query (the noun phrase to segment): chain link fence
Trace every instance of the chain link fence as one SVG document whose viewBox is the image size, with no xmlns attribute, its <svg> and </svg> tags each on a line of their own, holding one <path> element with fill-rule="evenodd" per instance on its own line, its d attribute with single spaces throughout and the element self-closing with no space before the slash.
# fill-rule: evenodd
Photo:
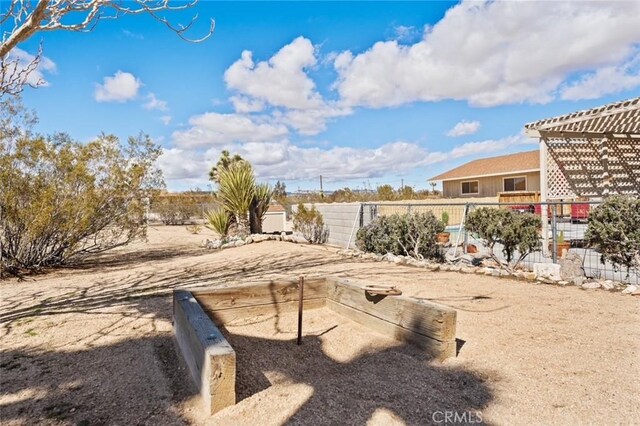
<svg viewBox="0 0 640 426">
<path fill-rule="evenodd" d="M 640 271 L 636 269 L 627 270 L 616 266 L 607 261 L 603 262 L 600 253 L 589 246 L 589 242 L 584 238 L 588 225 L 589 211 L 601 202 L 586 201 L 582 202 L 517 203 L 455 203 L 447 204 L 421 203 L 417 204 L 363 203 L 359 211 L 358 227 L 365 226 L 377 217 L 395 214 L 430 212 L 440 219 L 448 218 L 446 231 L 450 233 L 450 245 L 449 252 L 453 254 L 478 253 L 485 256 L 491 250 L 465 228 L 465 220 L 468 214 L 475 209 L 483 207 L 510 209 L 515 212 L 537 214 L 542 218 L 543 224 L 541 235 L 541 248 L 527 255 L 523 262 L 524 267 L 532 269 L 534 263 L 558 263 L 564 251 L 577 254 L 582 260 L 582 264 L 586 277 L 600 279 L 608 279 L 629 284 L 640 284 Z M 500 245 L 495 245 L 494 252 L 498 258 L 504 259 Z"/>
</svg>

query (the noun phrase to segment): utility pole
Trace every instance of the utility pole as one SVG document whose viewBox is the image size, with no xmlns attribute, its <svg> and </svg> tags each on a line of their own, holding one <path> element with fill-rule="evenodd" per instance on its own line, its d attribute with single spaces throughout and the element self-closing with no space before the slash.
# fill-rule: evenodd
<svg viewBox="0 0 640 426">
<path fill-rule="evenodd" d="M 323 179 L 321 174 L 320 177 L 320 191 L 321 197 L 324 197 L 323 190 Z"/>
</svg>

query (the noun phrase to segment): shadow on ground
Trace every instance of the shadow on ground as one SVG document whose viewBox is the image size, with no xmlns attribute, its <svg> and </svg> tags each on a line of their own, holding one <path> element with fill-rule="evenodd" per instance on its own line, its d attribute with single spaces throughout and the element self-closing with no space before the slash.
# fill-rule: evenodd
<svg viewBox="0 0 640 426">
<path fill-rule="evenodd" d="M 4 402 L 0 407 L 2 421 L 26 424 L 56 424 L 61 423 L 83 425 L 110 424 L 140 424 L 159 425 L 185 424 L 184 420 L 174 406 L 197 393 L 194 385 L 189 382 L 186 370 L 179 360 L 171 335 L 161 337 L 133 339 L 106 346 L 95 347 L 87 350 L 63 351 L 47 351 L 9 350 L 0 352 L 0 387 L 4 395 Z"/>
<path fill-rule="evenodd" d="M 240 401 L 269 388 L 271 384 L 264 374 L 277 372 L 282 382 L 304 384 L 313 387 L 313 393 L 301 406 L 291 412 L 286 424 L 365 424 L 380 408 L 393 414 L 397 419 L 407 424 L 436 424 L 445 411 L 466 413 L 467 419 L 481 419 L 481 412 L 493 399 L 492 392 L 484 379 L 473 373 L 459 368 L 446 367 L 425 358 L 425 354 L 411 345 L 403 345 L 381 350 L 370 350 L 347 362 L 339 362 L 326 355 L 319 336 L 306 336 L 302 346 L 297 346 L 294 340 L 276 340 L 232 334 L 224 331 L 237 353 L 237 394 Z M 330 339 L 335 327 L 324 336 Z M 347 323 L 336 327 L 349 327 Z M 266 396 L 263 403 L 270 399 Z"/>
</svg>

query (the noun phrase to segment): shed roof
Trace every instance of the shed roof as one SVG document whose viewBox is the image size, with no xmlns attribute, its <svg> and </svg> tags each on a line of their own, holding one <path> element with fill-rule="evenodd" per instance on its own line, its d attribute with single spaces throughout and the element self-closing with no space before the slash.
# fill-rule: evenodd
<svg viewBox="0 0 640 426">
<path fill-rule="evenodd" d="M 539 154 L 539 150 L 529 151 L 475 160 L 467 163 L 429 179 L 431 181 L 444 181 L 493 176 L 507 175 L 516 173 L 535 172 L 540 170 Z"/>
</svg>

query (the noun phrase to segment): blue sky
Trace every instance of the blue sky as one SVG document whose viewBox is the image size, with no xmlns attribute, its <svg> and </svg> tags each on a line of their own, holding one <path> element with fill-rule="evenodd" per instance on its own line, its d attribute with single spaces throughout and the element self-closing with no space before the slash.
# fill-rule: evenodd
<svg viewBox="0 0 640 426">
<path fill-rule="evenodd" d="M 39 132 L 63 131 L 84 142 L 104 131 L 124 138 L 144 131 L 165 148 L 159 163 L 170 189 L 207 188 L 207 172 L 224 148 L 250 158 L 261 180 L 285 180 L 288 190 L 317 188 L 322 173 L 326 189 L 406 183 L 418 189 L 428 188 L 427 178 L 476 158 L 534 149 L 537 143 L 521 135 L 524 123 L 640 95 L 640 3 L 475 2 L 437 2 L 202 2 L 193 9 L 165 14 L 173 24 L 186 23 L 196 11 L 200 18 L 190 33 L 194 38 L 206 33 L 211 18 L 217 22 L 213 36 L 201 44 L 188 43 L 148 16 L 130 16 L 102 22 L 90 33 L 51 32 L 37 35 L 19 46 L 22 52 L 34 53 L 42 40 L 47 60 L 39 71 L 48 84 L 24 92 L 25 105 L 35 109 L 40 117 Z"/>
</svg>

